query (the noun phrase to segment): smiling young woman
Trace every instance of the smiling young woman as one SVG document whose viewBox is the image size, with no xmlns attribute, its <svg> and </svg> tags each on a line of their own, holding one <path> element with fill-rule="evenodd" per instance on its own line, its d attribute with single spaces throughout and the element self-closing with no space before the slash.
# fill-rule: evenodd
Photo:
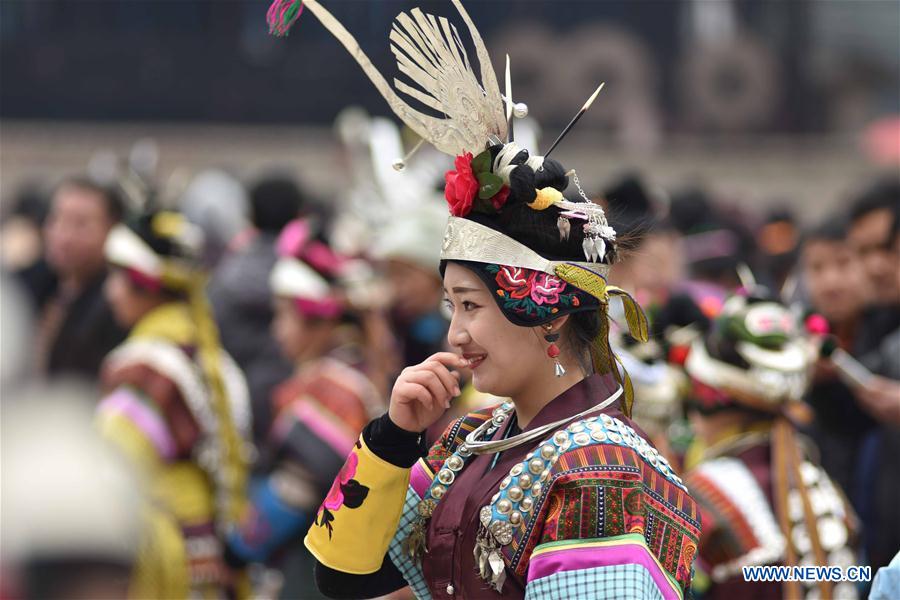
<svg viewBox="0 0 900 600">
<path fill-rule="evenodd" d="M 440 150 L 455 156 L 455 169 L 446 174 L 445 194 L 451 214 L 440 253 L 443 284 L 452 318 L 447 338 L 454 352 L 441 352 L 403 370 L 393 386 L 388 413 L 366 425 L 304 540 L 317 560 L 316 577 L 320 590 L 330 597 L 373 597 L 409 585 L 419 598 L 563 598 L 682 598 L 689 589 L 700 527 L 696 505 L 677 475 L 630 420 L 631 388 L 609 346 L 608 305 L 615 298 L 621 300 L 632 337 L 647 340 L 647 320 L 630 295 L 607 283 L 606 276 L 616 256 L 615 235 L 600 206 L 588 201 L 575 174 L 550 158 L 532 154 L 512 141 L 513 108 L 509 70 L 504 100 L 481 38 L 459 1 L 453 1 L 476 46 L 481 76 L 477 79 L 449 22 L 414 11 L 399 16 L 391 36 L 400 67 L 424 92 L 399 82 L 396 87 L 445 116 L 437 119 L 410 107 L 390 88 L 349 33 L 316 1 L 277 0 L 269 13 L 272 30 L 283 35 L 304 6 L 345 45 L 406 125 Z M 439 419 L 459 390 L 458 368 L 470 367 L 476 389 L 510 400 L 455 420 L 431 449 L 424 447 L 422 431 Z M 575 202 L 563 198 L 571 175 L 581 199 Z M 596 91 L 565 131 L 589 108 Z"/>
<path fill-rule="evenodd" d="M 548 401 L 579 382 L 584 376 L 583 364 L 587 348 L 565 343 L 558 358 L 566 373 L 558 378 L 547 353 L 549 343 L 543 338 L 550 332 L 570 332 L 572 328 L 567 325 L 568 315 L 561 316 L 544 327 L 523 327 L 515 325 L 506 319 L 484 283 L 472 271 L 457 263 L 451 262 L 446 266 L 444 277 L 447 304 L 453 314 L 448 338 L 450 345 L 463 356 L 472 372 L 473 385 L 481 392 L 504 398 L 514 399 L 519 427 L 525 427 Z"/>
</svg>

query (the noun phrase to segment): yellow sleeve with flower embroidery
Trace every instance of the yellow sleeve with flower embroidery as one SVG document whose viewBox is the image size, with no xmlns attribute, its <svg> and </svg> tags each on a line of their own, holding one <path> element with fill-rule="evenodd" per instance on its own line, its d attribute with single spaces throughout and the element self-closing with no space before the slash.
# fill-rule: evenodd
<svg viewBox="0 0 900 600">
<path fill-rule="evenodd" d="M 410 477 L 410 469 L 396 466 L 376 456 L 366 445 L 361 436 L 351 452 L 317 513 L 316 518 L 304 541 L 305 545 L 320 563 L 337 571 L 361 575 L 373 573 L 379 570 L 390 543 L 396 532 L 405 500 Z"/>
</svg>

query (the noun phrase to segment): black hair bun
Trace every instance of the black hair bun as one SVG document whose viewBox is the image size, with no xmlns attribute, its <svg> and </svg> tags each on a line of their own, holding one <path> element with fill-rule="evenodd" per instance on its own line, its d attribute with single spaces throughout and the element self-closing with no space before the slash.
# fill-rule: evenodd
<svg viewBox="0 0 900 600">
<path fill-rule="evenodd" d="M 158 213 L 154 212 L 146 213 L 139 215 L 128 222 L 128 226 L 135 233 L 158 255 L 169 257 L 175 257 L 179 255 L 178 247 L 173 240 L 156 234 L 153 227 L 153 221 Z"/>
<path fill-rule="evenodd" d="M 527 204 L 533 202 L 537 195 L 537 191 L 534 184 L 535 180 L 535 173 L 532 168 L 527 165 L 520 165 L 511 171 L 509 184 L 510 190 L 510 195 L 507 201 L 507 205 L 520 204 Z"/>
<path fill-rule="evenodd" d="M 542 189 L 546 187 L 551 187 L 563 192 L 568 187 L 568 178 L 565 170 L 559 162 L 552 159 L 544 159 L 542 167 L 535 173 L 534 180 L 534 187 L 537 189 Z"/>
</svg>

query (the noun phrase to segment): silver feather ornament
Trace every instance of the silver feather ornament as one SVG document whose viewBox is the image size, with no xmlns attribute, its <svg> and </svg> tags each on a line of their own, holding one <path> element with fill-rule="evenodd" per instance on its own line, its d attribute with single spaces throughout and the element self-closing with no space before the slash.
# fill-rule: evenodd
<svg viewBox="0 0 900 600">
<path fill-rule="evenodd" d="M 397 16 L 390 34 L 391 46 L 399 69 L 414 85 L 395 79 L 395 89 L 444 116 L 436 117 L 417 110 L 403 100 L 371 62 L 354 38 L 333 15 L 316 0 L 305 0 L 304 5 L 344 46 L 360 66 L 399 118 L 421 137 L 443 152 L 453 156 L 466 152 L 479 153 L 491 142 L 500 142 L 506 138 L 507 122 L 497 79 L 482 38 L 459 0 L 451 0 L 467 27 L 476 51 L 481 77 L 480 82 L 472 68 L 457 30 L 447 19 L 424 13 L 417 8 Z"/>
</svg>

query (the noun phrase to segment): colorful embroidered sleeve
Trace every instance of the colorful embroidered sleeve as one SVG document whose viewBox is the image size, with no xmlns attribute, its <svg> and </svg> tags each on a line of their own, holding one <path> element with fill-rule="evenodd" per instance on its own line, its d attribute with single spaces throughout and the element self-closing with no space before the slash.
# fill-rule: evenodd
<svg viewBox="0 0 900 600">
<path fill-rule="evenodd" d="M 99 403 L 97 411 L 98 424 L 102 434 L 145 471 L 149 472 L 158 468 L 160 464 L 174 459 L 177 454 L 176 442 L 164 417 L 156 404 L 138 389 L 130 386 L 121 386 L 115 389 Z"/>
<path fill-rule="evenodd" d="M 305 539 L 305 545 L 320 563 L 334 570 L 359 575 L 375 573 L 381 566 L 391 540 L 396 533 L 410 480 L 410 469 L 396 466 L 376 456 L 366 445 L 361 435 L 318 511 L 314 522 Z"/>
<path fill-rule="evenodd" d="M 385 553 L 419 597 L 429 597 L 420 565 L 409 557 L 405 543 L 421 517 L 421 504 L 434 482 L 435 474 L 463 441 L 466 435 L 490 417 L 492 408 L 468 415 L 453 422 L 423 458 L 407 469 L 395 466 L 377 457 L 360 439 L 323 504 L 305 541 L 307 546 L 319 562 L 332 569 L 346 573 L 370 574 L 380 570 Z"/>
</svg>

